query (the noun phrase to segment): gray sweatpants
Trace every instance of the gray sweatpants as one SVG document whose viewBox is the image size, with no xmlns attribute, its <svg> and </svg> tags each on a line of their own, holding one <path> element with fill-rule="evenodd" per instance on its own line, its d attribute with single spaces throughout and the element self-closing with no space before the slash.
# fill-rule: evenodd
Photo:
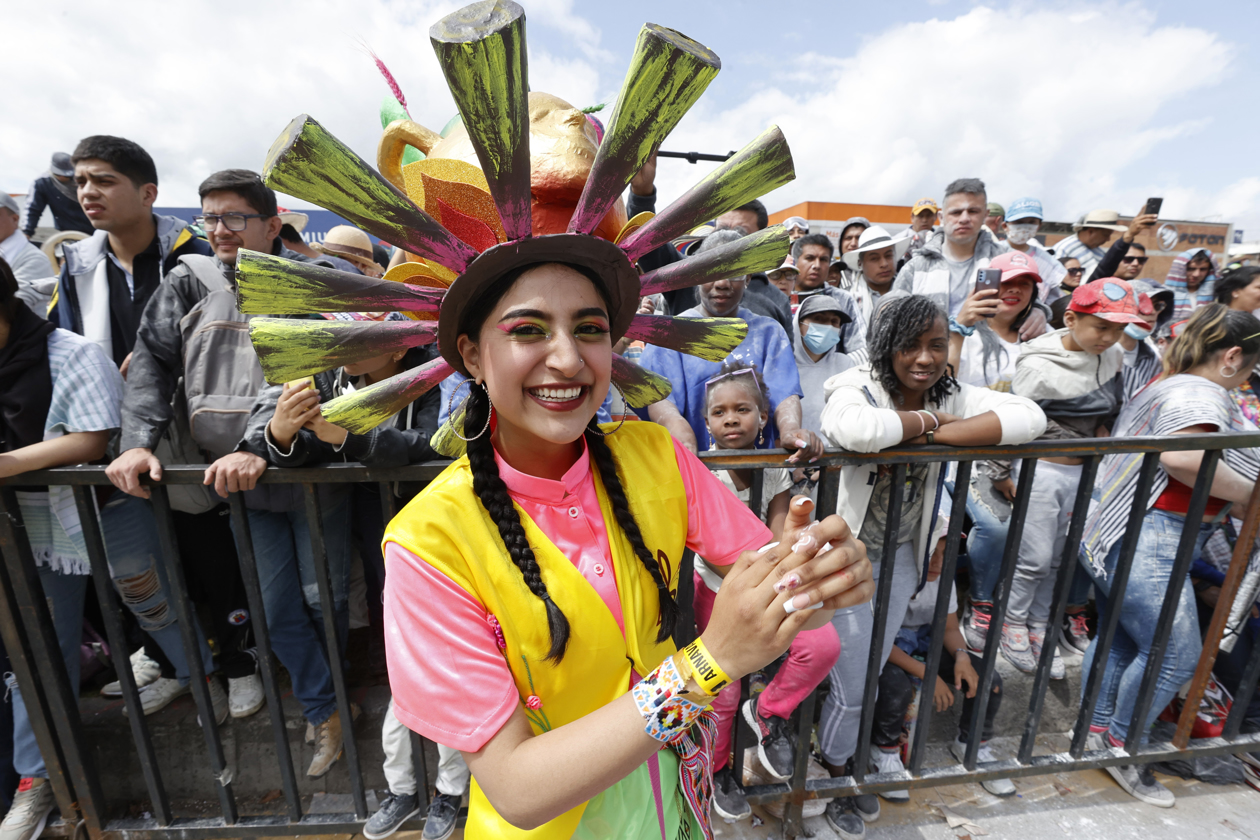
<svg viewBox="0 0 1260 840">
<path fill-rule="evenodd" d="M 1006 621 L 1010 624 L 1046 625 L 1049 620 L 1056 574 L 1060 565 L 1082 469 L 1082 465 L 1064 465 L 1042 460 L 1037 465 L 1030 493 L 1028 512 L 1018 553 L 1018 560 L 1012 584 Z"/>
<path fill-rule="evenodd" d="M 828 763 L 842 766 L 857 750 L 862 704 L 874 625 L 874 600 L 867 603 L 836 612 L 832 620 L 841 641 L 841 653 L 830 673 L 830 691 L 823 705 L 818 731 L 821 752 Z M 898 544 L 893 561 L 893 577 L 880 662 L 886 664 L 898 631 L 904 621 L 909 602 L 917 588 L 919 573 L 912 542 Z M 875 581 L 885 571 L 886 561 L 874 567 Z M 874 702 L 876 698 L 870 697 L 865 702 Z"/>
</svg>

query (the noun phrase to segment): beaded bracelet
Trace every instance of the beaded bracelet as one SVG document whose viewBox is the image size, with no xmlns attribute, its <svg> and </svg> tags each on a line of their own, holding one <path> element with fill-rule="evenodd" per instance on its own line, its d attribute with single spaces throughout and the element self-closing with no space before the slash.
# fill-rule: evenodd
<svg viewBox="0 0 1260 840">
<path fill-rule="evenodd" d="M 646 723 L 645 730 L 648 735 L 661 742 L 671 744 L 687 736 L 692 726 L 709 705 L 694 703 L 682 696 L 686 691 L 686 682 L 678 668 L 675 659 L 671 656 L 632 688 L 632 695 L 639 711 Z"/>
</svg>

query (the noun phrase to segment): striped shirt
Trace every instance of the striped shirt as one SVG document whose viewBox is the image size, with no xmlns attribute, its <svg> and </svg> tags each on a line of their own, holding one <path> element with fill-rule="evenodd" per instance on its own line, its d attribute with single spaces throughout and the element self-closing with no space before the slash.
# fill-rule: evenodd
<svg viewBox="0 0 1260 840">
<path fill-rule="evenodd" d="M 56 329 L 47 338 L 47 348 L 52 387 L 50 406 L 44 426 L 44 439 L 49 440 L 71 433 L 119 429 L 121 425 L 120 411 L 124 383 L 118 369 L 95 342 L 63 329 Z M 51 486 L 48 492 L 19 492 L 17 496 L 37 565 L 49 565 L 58 572 L 69 574 L 89 574 L 90 570 L 81 525 L 70 488 L 63 486 Z"/>
<path fill-rule="evenodd" d="M 1220 432 L 1254 431 L 1224 388 L 1204 378 L 1187 373 L 1153 382 L 1125 404 L 1117 420 L 1114 435 L 1118 437 L 1147 436 L 1166 436 L 1190 427 L 1205 426 Z M 1124 535 L 1131 506 L 1134 500 L 1143 453 L 1124 453 L 1105 456 L 1100 464 L 1099 477 L 1094 489 L 1082 544 L 1082 554 L 1098 577 L 1105 578 L 1104 561 L 1111 548 Z M 1260 449 L 1226 449 L 1223 453 L 1224 462 L 1251 481 L 1260 476 Z M 1151 493 L 1146 505 L 1148 512 L 1168 485 L 1169 476 L 1162 466 L 1157 467 Z"/>
<path fill-rule="evenodd" d="M 1088 278 L 1106 254 L 1106 250 L 1101 246 L 1093 248 L 1084 245 L 1075 234 L 1074 234 L 1057 243 L 1053 247 L 1054 255 L 1057 259 L 1070 258 L 1077 259 L 1084 270 L 1083 276 Z"/>
</svg>

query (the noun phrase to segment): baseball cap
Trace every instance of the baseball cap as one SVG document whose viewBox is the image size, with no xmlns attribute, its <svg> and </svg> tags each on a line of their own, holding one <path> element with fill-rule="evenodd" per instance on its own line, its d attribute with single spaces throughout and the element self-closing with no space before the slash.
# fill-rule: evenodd
<svg viewBox="0 0 1260 840">
<path fill-rule="evenodd" d="M 1088 212 L 1078 223 L 1073 225 L 1073 229 L 1078 231 L 1086 227 L 1105 229 L 1123 233 L 1128 230 L 1127 226 L 1118 224 L 1119 216 L 1117 210 L 1099 209 Z"/>
<path fill-rule="evenodd" d="M 797 313 L 798 319 L 824 312 L 834 311 L 840 314 L 842 320 L 842 324 L 851 322 L 852 318 L 842 307 L 838 301 L 824 294 L 813 294 L 802 301 Z"/>
<path fill-rule="evenodd" d="M 1021 198 L 1012 203 L 1006 213 L 1004 218 L 1008 221 L 1030 218 L 1035 218 L 1040 221 L 1044 220 L 1043 210 L 1041 202 L 1035 198 Z"/>
<path fill-rule="evenodd" d="M 0 192 L 0 206 L 11 211 L 16 214 L 20 215 L 21 212 L 17 202 L 8 192 Z"/>
<path fill-rule="evenodd" d="M 1011 251 L 1002 254 L 992 259 L 989 264 L 989 268 L 1001 270 L 1001 282 L 1006 282 L 1022 276 L 1030 276 L 1036 282 L 1042 281 L 1036 262 L 1024 253 L 1017 251 Z"/>
<path fill-rule="evenodd" d="M 912 208 L 912 215 L 917 215 L 923 212 L 928 212 L 937 213 L 940 209 L 937 203 L 932 198 L 922 198 L 915 203 Z"/>
<path fill-rule="evenodd" d="M 795 228 L 809 232 L 809 223 L 803 218 L 798 216 L 794 216 L 788 218 L 782 223 L 785 229 L 789 230 L 789 231 Z"/>
<path fill-rule="evenodd" d="M 1140 314 L 1142 306 L 1136 290 L 1128 282 L 1112 277 L 1080 285 L 1073 293 L 1067 309 L 1074 312 L 1092 315 L 1114 323 L 1135 324 L 1146 324 Z M 1154 310 L 1147 301 L 1148 314 Z"/>
<path fill-rule="evenodd" d="M 71 156 L 65 152 L 57 152 L 52 155 L 50 169 L 53 174 L 65 177 L 74 177 L 74 166 L 71 160 Z"/>
<path fill-rule="evenodd" d="M 987 206 L 988 214 L 1004 218 L 1006 214 L 1002 205 L 996 202 L 989 202 Z"/>
</svg>

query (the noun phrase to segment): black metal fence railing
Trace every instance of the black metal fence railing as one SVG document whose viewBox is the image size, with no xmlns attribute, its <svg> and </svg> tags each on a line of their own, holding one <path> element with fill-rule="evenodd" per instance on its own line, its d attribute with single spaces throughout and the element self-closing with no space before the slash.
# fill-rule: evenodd
<svg viewBox="0 0 1260 840">
<path fill-rule="evenodd" d="M 284 814 L 241 815 L 202 665 L 166 487 L 202 483 L 204 466 L 166 466 L 162 484 L 151 484 L 163 563 L 190 668 L 193 699 L 201 719 L 220 817 L 183 817 L 173 812 L 128 659 L 114 656 L 132 736 L 150 803 L 148 817 L 126 816 L 121 802 L 106 802 L 91 755 L 10 479 L 0 488 L 0 635 L 9 653 L 63 819 L 81 824 L 92 838 L 151 840 L 357 833 L 369 813 L 363 772 L 352 726 L 342 729 L 354 812 L 335 814 L 303 812 L 243 497 L 233 493 L 229 502 L 270 717 Z M 867 774 L 875 704 L 864 702 L 853 776 L 807 781 L 815 695 L 808 697 L 799 711 L 797 764 L 791 781 L 744 788 L 751 804 L 784 802 L 783 837 L 803 834 L 802 807 L 806 800 L 848 794 L 971 782 L 1260 749 L 1260 734 L 1240 734 L 1241 721 L 1260 677 L 1260 644 L 1246 667 L 1221 738 L 1188 739 L 1233 601 L 1260 530 L 1260 491 L 1251 498 L 1175 737 L 1171 741 L 1141 745 L 1141 733 L 1172 629 L 1172 621 L 1193 556 L 1195 529 L 1187 529 L 1181 540 L 1125 747 L 1086 752 L 1085 740 L 1118 624 L 1118 610 L 1103 612 L 1070 745 L 1065 752 L 1035 754 L 1055 645 L 1043 645 L 1017 758 L 978 764 L 980 735 L 997 663 L 999 633 L 988 633 L 963 763 L 924 767 L 933 704 L 921 702 L 907 767 L 902 773 Z M 1109 453 L 1143 453 L 1138 486 L 1109 595 L 1112 604 L 1122 602 L 1161 452 L 1200 449 L 1207 452 L 1191 497 L 1187 521 L 1201 520 L 1222 449 L 1260 446 L 1260 433 L 1040 442 L 1014 447 L 913 447 L 865 455 L 832 449 L 819 460 L 818 510 L 835 511 L 842 466 L 874 462 L 892 468 L 891 488 L 903 486 L 909 463 L 956 462 L 943 566 L 923 684 L 935 681 L 963 530 L 966 497 L 973 461 L 996 458 L 1021 460 L 1019 483 L 993 606 L 992 627 L 1004 622 L 1033 477 L 1040 457 L 1083 458 L 1081 479 L 1056 581 L 1050 628 L 1062 621 L 1099 461 Z M 440 474 L 445 462 L 390 469 L 371 469 L 353 464 L 265 472 L 262 482 L 302 485 L 330 662 L 342 662 L 322 534 L 318 484 L 381 483 L 385 520 L 396 515 L 400 501 L 390 489 L 392 482 L 427 482 Z M 23 474 L 21 483 L 73 486 L 109 641 L 114 651 L 126 651 L 123 621 L 107 563 L 91 488 L 109 484 L 101 467 L 79 467 Z M 896 552 L 887 552 L 873 604 L 874 622 L 864 697 L 875 698 Z M 760 510 L 764 468 L 782 466 L 783 451 L 704 452 L 702 459 L 712 469 L 754 469 L 750 507 Z M 693 637 L 691 564 L 683 559 L 678 598 L 685 611 L 677 641 Z M 351 720 L 348 690 L 341 667 L 331 668 L 341 720 Z M 413 734 L 413 758 L 423 809 L 428 777 L 421 740 Z M 738 716 L 735 743 L 736 779 L 742 779 L 742 758 L 752 736 Z M 892 544 L 899 529 L 901 494 L 890 496 L 887 544 Z"/>
</svg>

